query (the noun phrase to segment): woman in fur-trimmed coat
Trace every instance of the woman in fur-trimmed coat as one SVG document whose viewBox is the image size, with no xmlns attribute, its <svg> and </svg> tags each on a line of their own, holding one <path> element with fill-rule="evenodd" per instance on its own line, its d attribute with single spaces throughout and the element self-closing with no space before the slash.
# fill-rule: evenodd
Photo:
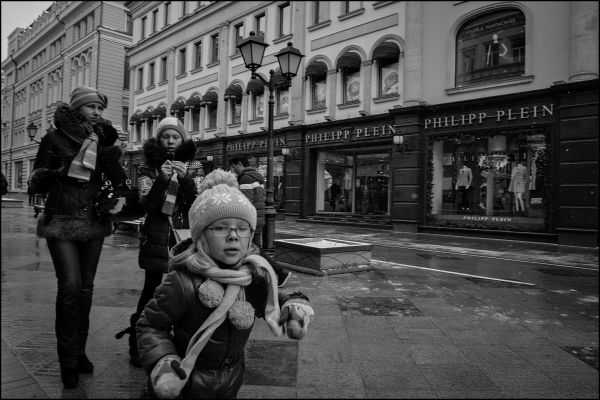
<svg viewBox="0 0 600 400">
<path fill-rule="evenodd" d="M 156 288 L 161 282 L 164 274 L 168 270 L 169 249 L 176 244 L 171 228 L 171 223 L 175 229 L 189 229 L 188 212 L 197 195 L 197 187 L 194 179 L 199 163 L 193 161 L 196 150 L 195 143 L 189 138 L 181 121 L 174 117 L 167 117 L 160 121 L 155 137 L 149 139 L 143 144 L 144 160 L 139 169 L 138 185 L 140 204 L 146 213 L 144 222 L 140 229 L 141 238 L 138 261 L 140 268 L 145 269 L 145 280 L 135 313 L 130 316 L 130 326 L 117 334 L 117 339 L 129 332 L 129 344 L 130 364 L 140 366 L 134 326 L 145 305 L 152 297 Z"/>
<path fill-rule="evenodd" d="M 105 236 L 112 234 L 112 225 L 108 210 L 101 210 L 95 205 L 102 182 L 103 172 L 115 187 L 127 179 L 120 162 L 122 150 L 114 144 L 117 138 L 117 132 L 108 121 L 103 119 L 102 115 L 108 99 L 94 88 L 78 87 L 72 92 L 70 105 L 60 105 L 53 116 L 56 129 L 51 129 L 41 140 L 29 184 L 35 193 L 48 194 L 43 216 L 38 219 L 37 235 L 46 239 L 53 262 L 58 282 L 55 329 L 57 338 L 57 348 L 63 384 L 69 389 L 78 386 L 79 373 L 92 373 L 94 367 L 85 354 L 89 325 L 89 316 L 92 303 L 93 283 Z"/>
</svg>

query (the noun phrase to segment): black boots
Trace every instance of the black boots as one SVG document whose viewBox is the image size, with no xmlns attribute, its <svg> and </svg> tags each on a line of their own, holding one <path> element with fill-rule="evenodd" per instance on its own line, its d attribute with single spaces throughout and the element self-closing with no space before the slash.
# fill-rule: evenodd
<svg viewBox="0 0 600 400">
<path fill-rule="evenodd" d="M 93 369 L 94 367 L 93 365 L 86 355 L 87 354 L 80 354 L 82 355 L 78 355 L 78 371 L 81 373 L 86 373 L 90 374 L 93 373 Z"/>
<path fill-rule="evenodd" d="M 116 339 L 122 338 L 125 334 L 129 334 L 129 352 L 130 358 L 129 363 L 134 366 L 138 367 L 142 366 L 139 360 L 139 355 L 137 345 L 137 341 L 135 329 L 135 325 L 139 317 L 139 313 L 133 313 L 130 318 L 130 326 L 124 330 L 119 332 L 115 335 Z"/>
<path fill-rule="evenodd" d="M 79 381 L 79 373 L 78 368 L 61 368 L 61 377 L 63 384 L 65 388 L 72 389 L 78 387 Z"/>
</svg>

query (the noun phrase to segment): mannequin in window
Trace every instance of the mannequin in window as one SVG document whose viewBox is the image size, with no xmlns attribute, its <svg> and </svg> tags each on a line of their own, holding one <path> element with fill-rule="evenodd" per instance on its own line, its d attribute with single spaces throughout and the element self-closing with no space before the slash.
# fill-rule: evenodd
<svg viewBox="0 0 600 400">
<path fill-rule="evenodd" d="M 495 32 L 492 37 L 494 41 L 490 44 L 488 46 L 486 61 L 486 66 L 492 66 L 499 65 L 499 57 L 505 56 L 508 50 L 507 46 L 503 42 L 499 41 L 499 36 Z"/>
<path fill-rule="evenodd" d="M 464 165 L 459 169 L 455 189 L 460 191 L 461 195 L 461 200 L 460 211 L 470 211 L 470 207 L 469 190 L 470 192 L 473 177 L 471 169 L 468 166 Z"/>
<path fill-rule="evenodd" d="M 515 210 L 518 215 L 524 215 L 525 210 L 523 196 L 527 186 L 527 181 L 529 174 L 527 169 L 522 162 L 518 162 L 516 167 L 512 170 L 510 183 L 508 190 L 514 193 L 515 197 Z"/>
</svg>

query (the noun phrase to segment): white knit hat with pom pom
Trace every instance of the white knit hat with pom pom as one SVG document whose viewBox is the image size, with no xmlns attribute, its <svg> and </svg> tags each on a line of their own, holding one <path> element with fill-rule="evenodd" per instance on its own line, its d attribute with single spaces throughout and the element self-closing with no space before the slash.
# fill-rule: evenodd
<svg viewBox="0 0 600 400">
<path fill-rule="evenodd" d="M 216 169 L 205 177 L 199 188 L 199 194 L 190 209 L 188 214 L 191 236 L 195 244 L 204 230 L 204 229 L 214 222 L 222 218 L 239 218 L 248 222 L 253 232 L 256 228 L 257 216 L 256 209 L 243 193 L 238 188 L 237 178 L 234 173 L 220 169 Z"/>
</svg>

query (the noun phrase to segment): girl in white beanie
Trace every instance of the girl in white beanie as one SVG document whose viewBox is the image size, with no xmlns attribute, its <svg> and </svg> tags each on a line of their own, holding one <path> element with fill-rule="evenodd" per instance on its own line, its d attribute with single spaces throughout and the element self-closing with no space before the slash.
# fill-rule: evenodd
<svg viewBox="0 0 600 400">
<path fill-rule="evenodd" d="M 197 194 L 197 187 L 194 179 L 199 170 L 199 163 L 193 160 L 197 149 L 179 119 L 174 117 L 166 117 L 159 122 L 155 137 L 149 139 L 143 144 L 144 162 L 140 164 L 137 182 L 140 204 L 145 212 L 144 224 L 139 228 L 141 236 L 138 263 L 140 268 L 144 269 L 144 283 L 135 312 L 130 317 L 128 327 L 115 335 L 118 339 L 129 333 L 129 346 L 130 364 L 140 367 L 134 327 L 139 315 L 161 281 L 168 268 L 168 249 L 177 243 L 172 229 L 189 229 L 187 213 Z"/>
<path fill-rule="evenodd" d="M 242 383 L 245 366 L 244 350 L 256 317 L 264 318 L 273 334 L 279 337 L 285 333 L 291 338 L 300 339 L 305 335 L 314 312 L 306 296 L 299 292 L 284 296 L 278 294 L 277 279 L 271 265 L 262 257 L 251 239 L 256 225 L 256 209 L 237 188 L 236 174 L 218 169 L 207 175 L 202 183 L 199 195 L 190 209 L 189 216 L 191 238 L 175 246 L 170 263 L 170 272 L 146 306 L 136 325 L 140 361 L 149 374 L 149 388 L 158 398 L 235 398 Z"/>
</svg>

